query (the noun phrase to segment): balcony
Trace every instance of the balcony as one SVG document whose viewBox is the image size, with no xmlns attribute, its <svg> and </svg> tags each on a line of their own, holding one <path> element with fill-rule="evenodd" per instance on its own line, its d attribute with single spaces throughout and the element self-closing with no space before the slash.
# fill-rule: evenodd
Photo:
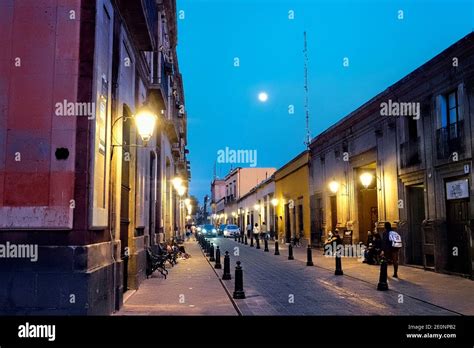
<svg viewBox="0 0 474 348">
<path fill-rule="evenodd" d="M 417 165 L 421 163 L 420 148 L 420 137 L 418 137 L 414 140 L 410 140 L 401 144 L 400 147 L 400 152 L 401 168 L 406 168 Z"/>
<path fill-rule="evenodd" d="M 131 35 L 136 47 L 140 50 L 145 51 L 152 51 L 156 48 L 155 33 L 157 32 L 158 10 L 155 0 L 117 0 L 117 5 L 126 23 L 126 25 Z"/>
<path fill-rule="evenodd" d="M 462 120 L 439 129 L 436 131 L 437 159 L 449 159 L 455 152 L 459 154 L 464 151 L 464 125 Z"/>
</svg>

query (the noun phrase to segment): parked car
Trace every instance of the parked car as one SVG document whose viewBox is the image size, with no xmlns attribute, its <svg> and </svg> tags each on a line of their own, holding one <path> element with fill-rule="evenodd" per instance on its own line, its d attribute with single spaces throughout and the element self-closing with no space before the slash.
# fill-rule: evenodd
<svg viewBox="0 0 474 348">
<path fill-rule="evenodd" d="M 227 225 L 226 226 L 223 233 L 224 237 L 231 237 L 240 236 L 240 228 L 236 225 L 229 225 L 231 224 Z"/>
<path fill-rule="evenodd" d="M 210 237 L 216 237 L 217 235 L 217 230 L 213 225 L 207 224 L 205 225 L 203 225 L 201 229 L 201 233 L 205 236 Z"/>
<path fill-rule="evenodd" d="M 221 224 L 218 229 L 218 233 L 219 235 L 223 235 L 225 227 L 228 225 L 224 224 Z"/>
</svg>

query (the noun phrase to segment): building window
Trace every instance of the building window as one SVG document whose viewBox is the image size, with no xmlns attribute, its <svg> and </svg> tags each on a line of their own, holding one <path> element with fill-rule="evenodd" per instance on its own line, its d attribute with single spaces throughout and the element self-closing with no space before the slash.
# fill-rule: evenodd
<svg viewBox="0 0 474 348">
<path fill-rule="evenodd" d="M 437 134 L 437 154 L 438 159 L 447 159 L 455 153 L 461 152 L 463 149 L 463 122 L 460 111 L 459 95 L 456 89 L 452 92 L 439 96 L 438 109 L 439 107 Z"/>
<path fill-rule="evenodd" d="M 401 168 L 406 168 L 412 166 L 417 165 L 421 163 L 420 149 L 420 138 L 418 134 L 417 120 L 410 118 L 405 118 L 406 125 L 405 129 L 406 134 L 405 139 L 406 141 L 400 144 L 400 154 Z"/>
<path fill-rule="evenodd" d="M 454 91 L 441 97 L 441 128 L 449 127 L 449 131 L 448 133 L 450 138 L 454 138 L 458 137 L 458 131 L 457 124 L 460 120 L 459 119 L 459 106 L 458 95 L 457 91 Z"/>
</svg>

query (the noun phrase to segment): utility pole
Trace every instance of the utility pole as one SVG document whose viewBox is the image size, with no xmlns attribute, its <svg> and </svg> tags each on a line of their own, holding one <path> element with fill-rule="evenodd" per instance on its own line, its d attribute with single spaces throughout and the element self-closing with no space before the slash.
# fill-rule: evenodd
<svg viewBox="0 0 474 348">
<path fill-rule="evenodd" d="M 304 78 L 305 100 L 305 108 L 306 126 L 305 143 L 306 147 L 309 147 L 311 139 L 309 121 L 310 114 L 309 113 L 309 102 L 308 79 L 308 60 L 307 39 L 307 35 L 305 30 L 304 35 L 304 51 L 303 49 L 304 55 Z"/>
</svg>

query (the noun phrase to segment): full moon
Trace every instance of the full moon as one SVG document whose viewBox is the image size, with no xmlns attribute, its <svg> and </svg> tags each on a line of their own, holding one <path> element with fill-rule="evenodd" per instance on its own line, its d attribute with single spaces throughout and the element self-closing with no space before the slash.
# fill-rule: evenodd
<svg viewBox="0 0 474 348">
<path fill-rule="evenodd" d="M 265 92 L 261 92 L 260 94 L 259 92 L 258 99 L 262 102 L 266 102 L 268 99 L 268 94 Z"/>
</svg>

